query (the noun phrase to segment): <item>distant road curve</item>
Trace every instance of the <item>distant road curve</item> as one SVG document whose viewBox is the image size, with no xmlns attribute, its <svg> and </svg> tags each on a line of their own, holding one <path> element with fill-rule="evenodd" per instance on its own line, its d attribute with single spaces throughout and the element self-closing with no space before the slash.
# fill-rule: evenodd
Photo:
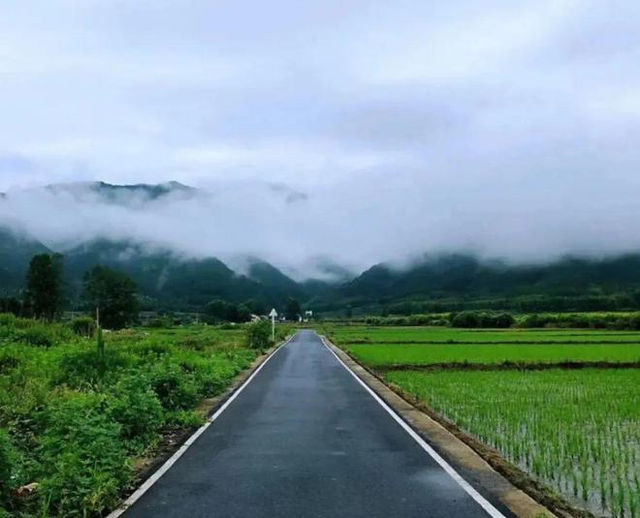
<svg viewBox="0 0 640 518">
<path fill-rule="evenodd" d="M 127 518 L 198 517 L 385 517 L 477 517 L 512 518 L 513 514 L 488 502 L 447 466 L 449 474 L 360 383 L 340 362 L 313 331 L 300 331 L 290 342 L 278 350 L 226 408 L 173 465 L 121 515 Z"/>
</svg>

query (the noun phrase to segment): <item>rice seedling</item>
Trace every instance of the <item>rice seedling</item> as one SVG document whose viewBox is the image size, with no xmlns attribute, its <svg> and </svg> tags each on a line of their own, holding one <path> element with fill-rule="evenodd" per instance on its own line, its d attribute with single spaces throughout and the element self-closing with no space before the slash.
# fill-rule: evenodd
<svg viewBox="0 0 640 518">
<path fill-rule="evenodd" d="M 430 344 L 378 344 L 364 345 L 358 344 L 345 346 L 347 350 L 360 361 L 375 367 L 402 365 L 459 364 L 471 363 L 484 364 L 500 364 L 506 362 L 532 364 L 550 364 L 563 362 L 580 363 L 588 362 L 629 363 L 640 362 L 640 344 L 514 344 L 475 344 L 434 345 Z"/>
<path fill-rule="evenodd" d="M 415 343 L 438 344 L 473 343 L 516 343 L 520 344 L 533 343 L 547 343 L 551 344 L 572 343 L 640 343 L 640 332 L 634 331 L 617 331 L 578 329 L 565 330 L 561 329 L 507 329 L 503 330 L 489 329 L 461 329 L 437 327 L 384 327 L 362 326 L 330 326 L 325 331 L 338 343 L 347 345 L 359 343 L 367 344 L 382 343 Z"/>
<path fill-rule="evenodd" d="M 389 371 L 385 375 L 387 381 L 399 385 L 403 390 L 428 404 L 432 409 L 484 443 L 497 449 L 507 459 L 575 502 L 597 514 L 636 518 L 640 515 L 640 369 L 595 369 L 573 370 L 550 369 L 543 371 L 506 371 L 472 372 L 450 370 L 437 372 Z"/>
</svg>

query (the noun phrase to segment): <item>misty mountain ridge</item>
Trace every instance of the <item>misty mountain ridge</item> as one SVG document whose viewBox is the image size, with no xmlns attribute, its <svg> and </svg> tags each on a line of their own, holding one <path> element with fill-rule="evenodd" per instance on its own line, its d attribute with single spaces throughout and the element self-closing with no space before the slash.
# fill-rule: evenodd
<svg viewBox="0 0 640 518">
<path fill-rule="evenodd" d="M 79 291 L 81 274 L 96 264 L 102 264 L 124 272 L 134 279 L 143 295 L 165 307 L 200 308 L 215 297 L 238 303 L 253 300 L 273 305 L 290 297 L 306 298 L 306 294 L 297 283 L 268 263 L 260 261 L 253 262 L 246 274 L 237 273 L 217 258 L 192 258 L 160 246 L 129 241 L 115 241 L 104 239 L 99 239 L 65 251 L 65 265 L 70 278 Z"/>
<path fill-rule="evenodd" d="M 72 182 L 51 184 L 41 187 L 22 189 L 0 194 L 0 199 L 27 193 L 45 192 L 53 196 L 70 196 L 73 202 L 88 203 L 95 202 L 109 205 L 132 206 L 140 206 L 150 202 L 163 201 L 181 201 L 194 199 L 199 196 L 204 197 L 215 194 L 203 189 L 187 185 L 175 180 L 155 184 L 140 183 L 136 184 L 113 184 L 101 181 Z M 295 189 L 283 183 L 270 182 L 260 183 L 253 182 L 264 187 L 264 191 L 289 204 L 305 201 L 309 198 L 308 194 Z"/>
<path fill-rule="evenodd" d="M 95 239 L 64 251 L 65 275 L 71 298 L 78 301 L 83 273 L 99 263 L 127 273 L 138 285 L 145 307 L 157 309 L 186 309 L 200 311 L 210 300 L 218 298 L 237 303 L 255 302 L 259 305 L 281 307 L 290 296 L 296 298 L 316 311 L 335 311 L 347 305 L 364 308 L 406 301 L 432 301 L 458 299 L 474 300 L 490 297 L 553 296 L 572 297 L 640 290 L 640 253 L 598 260 L 570 257 L 541 265 L 514 265 L 500 261 L 483 261 L 473 256 L 458 254 L 426 255 L 403 269 L 390 264 L 377 264 L 347 282 L 338 284 L 315 280 L 297 282 L 270 263 L 256 258 L 247 258 L 248 265 L 243 273 L 238 273 L 216 258 L 192 259 L 156 245 L 122 240 Z M 0 231 L 0 280 L 3 294 L 15 293 L 23 287 L 28 262 L 33 254 L 53 252 L 40 243 L 5 228 Z"/>
<path fill-rule="evenodd" d="M 36 254 L 52 252 L 48 248 L 38 241 L 27 236 L 23 233 L 15 230 L 7 226 L 0 225 L 0 280 L 1 292 L 14 291 L 22 288 L 30 259 Z"/>
<path fill-rule="evenodd" d="M 265 232 L 257 228 L 265 222 L 276 231 L 283 227 L 276 220 L 287 213 L 288 207 L 295 206 L 297 210 L 309 200 L 308 195 L 283 183 L 263 182 L 220 183 L 204 188 L 190 186 L 176 181 L 154 184 L 118 185 L 100 181 L 52 184 L 47 186 L 12 190 L 0 199 L 0 222 L 22 230 L 53 249 L 66 250 L 97 238 L 158 244 L 185 256 L 194 258 L 223 257 L 227 260 L 235 256 L 252 255 L 254 250 L 270 247 L 273 241 L 264 239 L 256 246 L 254 235 L 268 235 L 270 228 Z M 259 257 L 280 255 L 279 247 L 274 254 L 258 253 Z M 307 277 L 305 271 L 295 272 Z M 298 265 L 288 264 L 289 269 Z"/>
<path fill-rule="evenodd" d="M 39 189 L 47 192 L 54 196 L 66 195 L 71 197 L 74 202 L 85 203 L 95 202 L 110 205 L 116 205 L 132 207 L 143 206 L 147 203 L 170 198 L 178 200 L 187 200 L 192 199 L 200 193 L 199 189 L 174 181 L 156 184 L 144 184 L 118 185 L 100 181 L 93 182 L 79 182 L 52 184 Z"/>
<path fill-rule="evenodd" d="M 98 263 L 126 272 L 134 279 L 149 306 L 198 309 L 215 297 L 239 303 L 251 300 L 271 305 L 281 304 L 290 296 L 312 305 L 332 310 L 348 304 L 356 307 L 405 300 L 429 300 L 546 295 L 569 297 L 624 292 L 640 289 L 640 254 L 627 254 L 595 259 L 569 256 L 546 263 L 528 264 L 483 259 L 464 253 L 423 254 L 403 263 L 378 263 L 358 274 L 326 255 L 313 255 L 293 266 L 265 260 L 257 255 L 237 254 L 230 259 L 204 252 L 194 253 L 164 241 L 111 234 L 110 220 L 103 222 L 107 235 L 89 233 L 72 241 L 49 241 L 25 230 L 20 220 L 4 216 L 4 226 L 0 228 L 0 285 L 2 294 L 14 293 L 24 286 L 24 278 L 30 258 L 37 253 L 61 252 L 65 257 L 66 274 L 72 298 L 78 299 L 83 273 Z M 178 201 L 188 203 L 196 198 L 209 196 L 208 192 L 176 182 L 157 184 L 113 185 L 102 181 L 51 185 L 36 191 L 83 204 L 95 203 L 127 209 L 133 207 L 136 213 Z M 285 204 L 305 203 L 307 197 L 282 185 L 267 185 L 265 192 L 275 194 Z M 75 224 L 82 230 L 85 222 L 80 218 Z M 11 193 L 0 201 L 0 206 L 12 198 Z M 181 215 L 178 210 L 174 217 L 179 224 Z M 210 243 L 212 249 L 217 248 L 217 243 Z"/>
<path fill-rule="evenodd" d="M 388 264 L 377 264 L 339 288 L 342 299 L 356 306 L 379 302 L 385 303 L 410 300 L 451 301 L 503 299 L 503 305 L 510 306 L 507 300 L 524 299 L 535 297 L 580 298 L 611 296 L 623 293 L 640 293 L 640 254 L 628 254 L 598 259 L 568 256 L 551 262 L 538 264 L 513 264 L 505 261 L 495 260 L 486 261 L 470 255 L 458 254 L 429 255 L 405 268 L 398 268 Z M 611 309 L 608 307 L 595 307 L 592 309 Z M 456 307 L 450 304 L 443 307 Z"/>
</svg>

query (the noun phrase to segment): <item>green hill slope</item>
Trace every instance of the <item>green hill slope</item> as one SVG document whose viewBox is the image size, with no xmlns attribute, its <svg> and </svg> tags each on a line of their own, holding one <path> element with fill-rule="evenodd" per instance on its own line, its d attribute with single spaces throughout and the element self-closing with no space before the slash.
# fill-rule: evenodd
<svg viewBox="0 0 640 518">
<path fill-rule="evenodd" d="M 16 231 L 4 226 L 0 226 L 0 296 L 11 294 L 23 287 L 25 277 L 29 262 L 32 256 L 41 253 L 47 253 L 51 251 L 44 245 L 36 240 Z"/>
</svg>

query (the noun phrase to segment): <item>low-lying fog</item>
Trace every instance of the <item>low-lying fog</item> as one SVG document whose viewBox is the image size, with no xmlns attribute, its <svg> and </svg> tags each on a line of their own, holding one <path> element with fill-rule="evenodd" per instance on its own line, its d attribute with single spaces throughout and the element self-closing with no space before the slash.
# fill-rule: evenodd
<svg viewBox="0 0 640 518">
<path fill-rule="evenodd" d="M 616 181 L 594 176 L 583 182 L 566 182 L 560 177 L 541 185 L 534 175 L 525 180 L 508 175 L 488 181 L 488 175 L 442 178 L 430 181 L 422 175 L 370 173 L 305 193 L 280 185 L 251 182 L 222 183 L 192 192 L 175 187 L 170 193 L 151 200 L 144 191 L 105 193 L 80 184 L 72 188 L 13 190 L 0 203 L 0 219 L 20 228 L 50 246 L 62 250 L 96 237 L 124 238 L 168 248 L 189 257 L 216 256 L 240 268 L 243 256 L 254 256 L 276 264 L 298 278 L 317 276 L 317 258 L 328 258 L 356 272 L 383 260 L 400 264 L 425 252 L 462 251 L 489 258 L 504 258 L 515 261 L 545 261 L 565 254 L 598 255 L 630 251 L 640 244 L 640 206 L 636 182 L 619 176 Z"/>
<path fill-rule="evenodd" d="M 37 237 L 56 246 L 96 236 L 129 237 L 168 246 L 192 256 L 215 255 L 228 260 L 251 254 L 293 270 L 297 278 L 312 275 L 319 255 L 358 271 L 382 260 L 398 263 L 425 252 L 458 250 L 517 261 L 540 261 L 566 254 L 614 254 L 640 248 L 640 30 L 640 3 L 635 0 L 501 0 L 301 2 L 291 0 L 214 2 L 208 0 L 117 2 L 40 0 L 33 2 L 5 2 L 0 8 L 0 190 L 10 194 L 0 205 L 0 218 L 17 221 Z M 126 195 L 120 203 L 102 203 L 79 187 L 53 192 L 25 188 L 90 180 L 122 184 L 176 180 L 206 191 L 190 198 L 183 192 L 148 203 Z"/>
</svg>

